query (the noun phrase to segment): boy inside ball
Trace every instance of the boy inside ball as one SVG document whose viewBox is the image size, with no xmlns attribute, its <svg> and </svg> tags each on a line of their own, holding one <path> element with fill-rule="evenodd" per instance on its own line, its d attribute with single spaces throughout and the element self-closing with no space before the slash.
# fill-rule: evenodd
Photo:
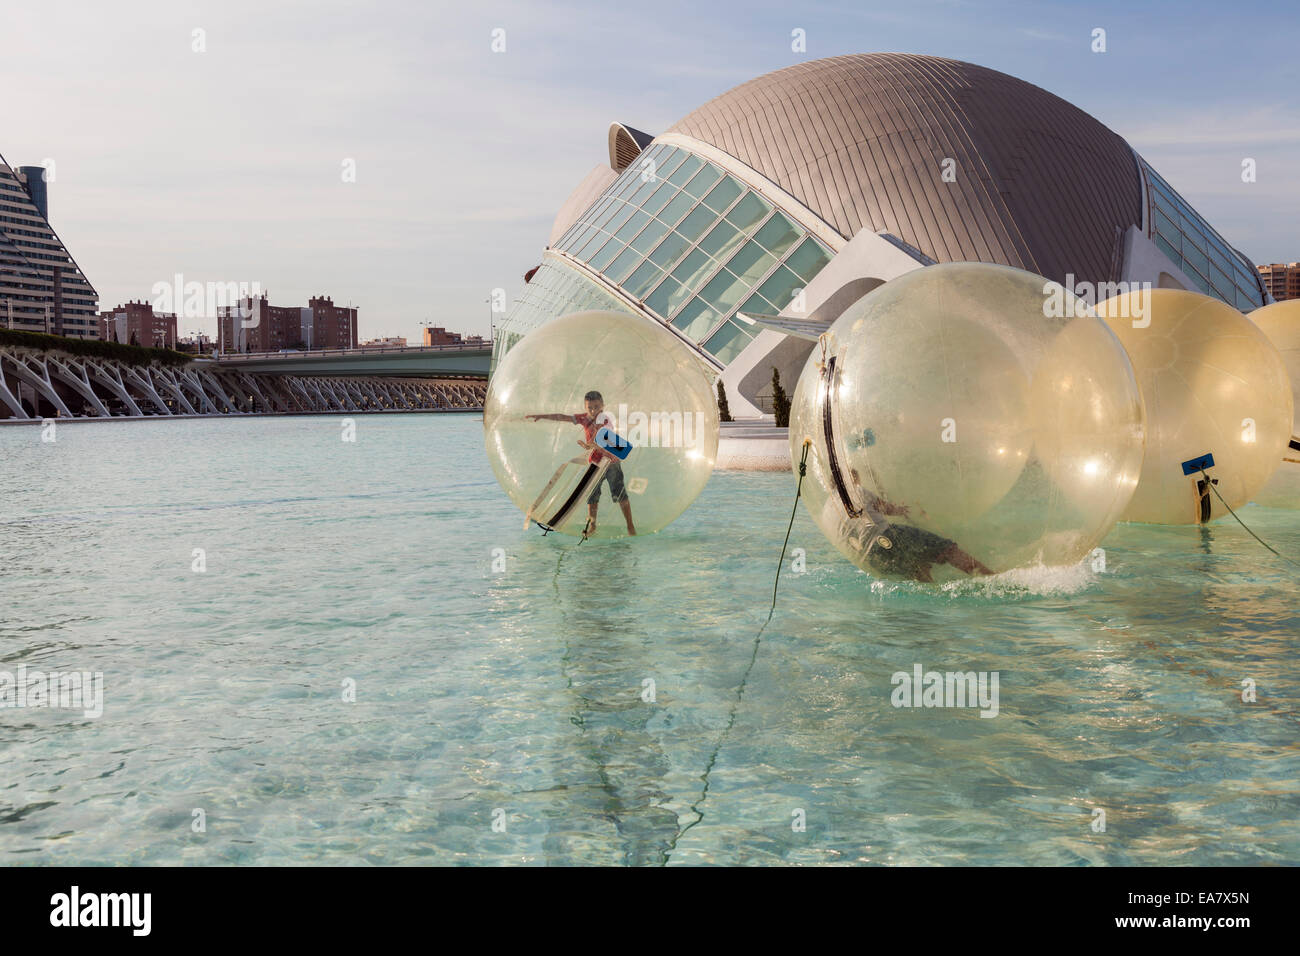
<svg viewBox="0 0 1300 956">
<path fill-rule="evenodd" d="M 584 395 L 585 412 L 573 415 L 560 413 L 527 415 L 526 419 L 534 421 L 556 421 L 575 424 L 583 427 L 584 437 L 577 443 L 589 452 L 588 464 L 597 464 L 606 459 L 610 460 L 601 479 L 597 482 L 588 498 L 588 521 L 581 536 L 585 539 L 596 531 L 598 506 L 602 484 L 608 483 L 611 497 L 621 508 L 629 535 L 636 535 L 628 496 L 619 458 L 599 447 L 596 442 L 596 435 L 600 428 L 612 425 L 610 417 L 604 410 L 603 398 L 600 392 L 593 390 Z"/>
<path fill-rule="evenodd" d="M 947 564 L 969 575 L 993 575 L 994 571 L 960 548 L 955 542 L 921 528 L 890 522 L 889 516 L 909 518 L 910 507 L 889 502 L 864 488 L 857 470 L 850 470 L 851 479 L 864 502 L 864 516 L 872 527 L 866 543 L 869 564 L 880 572 L 902 574 L 922 583 L 933 583 L 931 568 L 937 564 Z"/>
</svg>

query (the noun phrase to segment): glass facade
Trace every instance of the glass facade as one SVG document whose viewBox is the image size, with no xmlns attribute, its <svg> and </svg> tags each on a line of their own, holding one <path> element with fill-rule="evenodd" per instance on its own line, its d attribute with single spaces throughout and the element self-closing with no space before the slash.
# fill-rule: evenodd
<svg viewBox="0 0 1300 956">
<path fill-rule="evenodd" d="M 635 313 L 632 302 L 674 329 L 724 366 L 733 361 L 757 332 L 756 328 L 735 318 L 737 312 L 776 314 L 784 310 L 835 254 L 768 199 L 714 163 L 681 147 L 656 143 L 643 152 L 558 240 L 498 331 L 493 363 L 528 331 L 560 315 L 592 308 Z M 1144 161 L 1140 163 L 1147 186 L 1149 238 L 1204 292 L 1246 312 L 1265 304 L 1267 296 L 1252 264 L 1239 254 Z M 622 299 L 570 258 L 622 292 Z"/>
<path fill-rule="evenodd" d="M 1183 200 L 1181 196 L 1143 160 L 1142 166 L 1147 185 L 1148 205 L 1148 236 L 1197 286 L 1202 293 L 1216 297 L 1245 313 L 1265 303 L 1264 292 L 1255 268 L 1239 254 Z"/>
<path fill-rule="evenodd" d="M 587 264 L 643 307 L 699 345 L 723 365 L 733 360 L 755 334 L 751 326 L 734 320 L 736 311 L 779 314 L 833 256 L 832 252 L 768 200 L 714 164 L 686 150 L 661 144 L 648 148 L 557 242 L 554 248 Z"/>
<path fill-rule="evenodd" d="M 553 319 L 569 313 L 591 310 L 631 312 L 623 302 L 579 271 L 552 258 L 547 258 L 538 269 L 495 334 L 491 367 L 494 371 L 498 361 L 526 333 Z"/>
</svg>

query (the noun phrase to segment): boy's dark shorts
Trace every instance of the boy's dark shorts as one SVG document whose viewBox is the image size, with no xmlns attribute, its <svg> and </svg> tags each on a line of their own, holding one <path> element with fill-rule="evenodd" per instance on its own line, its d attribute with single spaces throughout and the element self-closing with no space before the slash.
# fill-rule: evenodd
<svg viewBox="0 0 1300 956">
<path fill-rule="evenodd" d="M 621 503 L 628 500 L 621 464 L 618 460 L 612 460 L 601 479 L 597 482 L 588 499 L 588 503 L 593 505 L 599 502 L 602 483 L 608 483 L 612 500 L 616 503 Z"/>
<path fill-rule="evenodd" d="M 898 573 L 910 575 L 933 564 L 954 546 L 954 542 L 922 529 L 903 525 L 890 525 L 882 536 L 890 541 L 891 547 L 883 548 L 879 539 L 869 553 L 869 564 L 883 573 Z"/>
</svg>

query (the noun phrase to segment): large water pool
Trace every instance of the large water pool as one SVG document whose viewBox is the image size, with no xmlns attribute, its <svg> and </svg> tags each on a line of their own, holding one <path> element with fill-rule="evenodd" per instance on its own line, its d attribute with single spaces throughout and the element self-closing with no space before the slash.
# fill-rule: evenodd
<svg viewBox="0 0 1300 956">
<path fill-rule="evenodd" d="M 103 672 L 103 716 L 56 708 L 0 709 L 0 860 L 7 864 L 832 863 L 927 864 L 1207 864 L 1300 862 L 1296 574 L 1230 521 L 1205 528 L 1118 527 L 1105 542 L 1105 568 L 1041 570 L 947 588 L 875 584 L 838 555 L 801 511 L 790 536 L 807 570 L 787 557 L 775 616 L 758 641 L 795 487 L 791 475 L 716 472 L 699 501 L 663 533 L 633 540 L 589 542 L 527 530 L 490 474 L 476 415 L 358 416 L 355 442 L 342 441 L 342 419 L 319 417 L 60 424 L 51 443 L 37 426 L 0 428 L 0 670 Z M 997 672 L 999 709 L 893 707 L 894 673 Z M 1248 506 L 1242 517 L 1281 552 L 1300 555 L 1300 514 Z"/>
</svg>

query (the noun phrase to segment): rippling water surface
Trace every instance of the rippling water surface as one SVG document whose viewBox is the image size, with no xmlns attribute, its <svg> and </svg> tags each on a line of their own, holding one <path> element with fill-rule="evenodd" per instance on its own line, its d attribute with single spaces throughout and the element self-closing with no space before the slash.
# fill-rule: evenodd
<svg viewBox="0 0 1300 956">
<path fill-rule="evenodd" d="M 477 416 L 358 416 L 356 443 L 341 442 L 341 419 L 326 417 L 62 424 L 50 444 L 36 427 L 0 427 L 0 669 L 103 671 L 104 716 L 59 709 L 0 709 L 0 860 L 7 864 L 568 863 L 1220 864 L 1300 862 L 1296 573 L 1228 522 L 1202 529 L 1120 525 L 1105 542 L 1107 568 L 1037 571 L 956 587 L 878 585 L 843 560 L 800 512 L 790 545 L 807 553 L 805 574 L 785 564 L 777 613 L 756 647 L 795 485 L 789 475 L 716 473 L 698 502 L 663 533 L 629 541 L 589 541 L 525 531 L 486 464 Z M 891 674 L 923 670 L 999 672 L 999 711 L 893 708 Z M 1300 555 L 1300 513 L 1248 507 L 1242 517 L 1283 553 Z M 1241 701 L 1245 679 L 1257 686 L 1256 703 Z"/>
</svg>

